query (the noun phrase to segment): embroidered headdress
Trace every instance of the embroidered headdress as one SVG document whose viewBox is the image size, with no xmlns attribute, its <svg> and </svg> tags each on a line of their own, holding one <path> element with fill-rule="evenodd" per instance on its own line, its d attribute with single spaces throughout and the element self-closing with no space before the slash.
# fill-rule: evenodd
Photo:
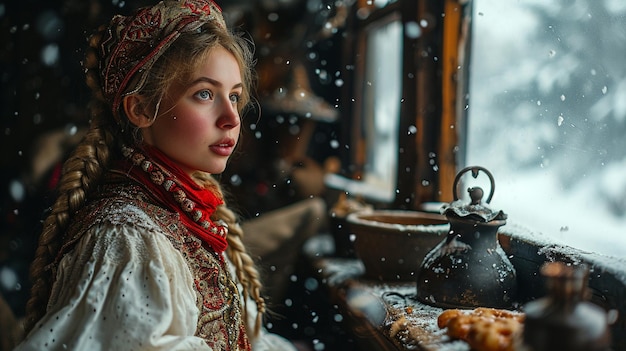
<svg viewBox="0 0 626 351">
<path fill-rule="evenodd" d="M 112 20 L 102 39 L 100 47 L 100 54 L 103 59 L 100 69 L 104 97 L 111 106 L 115 118 L 119 120 L 119 109 L 122 99 L 126 95 L 139 91 L 145 83 L 148 72 L 152 66 L 167 49 L 182 33 L 196 31 L 200 31 L 202 26 L 208 22 L 215 21 L 220 27 L 227 29 L 219 6 L 211 0 L 164 0 L 153 6 L 142 8 L 130 16 L 116 15 Z M 131 80 L 135 86 L 128 87 Z"/>
</svg>

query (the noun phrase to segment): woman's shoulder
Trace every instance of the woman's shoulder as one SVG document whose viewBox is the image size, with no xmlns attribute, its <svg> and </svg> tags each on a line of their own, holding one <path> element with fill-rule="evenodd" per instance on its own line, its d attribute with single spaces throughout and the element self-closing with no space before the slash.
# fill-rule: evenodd
<svg viewBox="0 0 626 351">
<path fill-rule="evenodd" d="M 91 227 L 104 224 L 111 225 L 130 225 L 134 227 L 146 227 L 143 229 L 153 228 L 154 226 L 167 225 L 168 222 L 178 222 L 180 218 L 178 214 L 161 206 L 153 200 L 149 193 L 144 190 L 140 186 L 132 184 L 116 184 L 112 185 L 107 185 L 101 188 L 97 195 L 93 197 L 85 207 L 75 215 L 71 231 L 83 231 L 87 230 Z"/>
<path fill-rule="evenodd" d="M 129 240 L 141 242 L 141 246 L 149 245 L 155 240 L 160 241 L 177 233 L 176 229 L 182 226 L 178 214 L 161 206 L 153 200 L 150 195 L 139 186 L 127 183 L 101 187 L 96 195 L 91 198 L 87 205 L 75 214 L 66 234 L 68 240 L 65 246 L 65 253 L 80 241 L 85 241 L 85 237 L 89 237 L 91 244 L 103 243 L 107 245 L 112 245 L 116 242 L 125 242 Z"/>
<path fill-rule="evenodd" d="M 131 247 L 144 247 L 154 241 L 160 241 L 163 237 L 162 233 L 166 231 L 167 222 L 178 222 L 178 215 L 148 200 L 148 195 L 138 187 L 130 185 L 117 185 L 112 187 L 108 186 L 100 189 L 81 210 L 74 214 L 66 235 L 68 240 L 63 251 L 67 252 L 77 244 L 93 246 L 116 246 L 129 244 L 129 240 L 135 243 Z"/>
</svg>

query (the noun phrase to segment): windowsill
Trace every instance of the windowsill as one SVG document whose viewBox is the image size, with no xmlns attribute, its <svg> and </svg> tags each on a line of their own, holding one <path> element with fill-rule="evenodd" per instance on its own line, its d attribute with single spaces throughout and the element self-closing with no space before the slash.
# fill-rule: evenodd
<svg viewBox="0 0 626 351">
<path fill-rule="evenodd" d="M 543 256 L 547 259 L 565 259 L 574 262 L 583 262 L 602 272 L 614 275 L 617 280 L 626 286 L 626 258 L 619 258 L 586 251 L 555 243 L 555 241 L 548 237 L 528 229 L 520 224 L 507 220 L 507 224 L 500 228 L 500 232 L 511 241 L 517 242 L 521 245 L 525 244 L 537 249 L 536 256 L 539 257 Z M 516 252 L 510 252 L 511 248 L 503 248 L 509 253 L 513 254 Z M 500 240 L 504 247 L 507 240 Z M 525 254 L 524 258 L 529 259 Z"/>
</svg>

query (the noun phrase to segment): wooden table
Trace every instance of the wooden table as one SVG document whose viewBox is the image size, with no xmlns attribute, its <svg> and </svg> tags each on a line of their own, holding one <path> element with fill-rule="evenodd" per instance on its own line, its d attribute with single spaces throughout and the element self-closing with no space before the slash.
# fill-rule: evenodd
<svg viewBox="0 0 626 351">
<path fill-rule="evenodd" d="M 336 304 L 343 314 L 352 333 L 357 339 L 363 350 L 377 350 L 470 351 L 469 347 L 464 341 L 450 340 L 443 329 L 438 328 L 436 321 L 443 309 L 425 305 L 415 299 L 416 288 L 414 282 L 384 282 L 362 279 L 364 268 L 358 259 L 323 257 L 311 259 L 319 281 L 329 290 L 331 301 Z"/>
</svg>

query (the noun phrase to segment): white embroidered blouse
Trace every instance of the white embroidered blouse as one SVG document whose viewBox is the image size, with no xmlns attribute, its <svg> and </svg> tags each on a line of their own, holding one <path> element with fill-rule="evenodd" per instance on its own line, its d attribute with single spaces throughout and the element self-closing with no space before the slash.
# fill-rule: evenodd
<svg viewBox="0 0 626 351">
<path fill-rule="evenodd" d="M 149 202 L 138 186 L 116 186 L 107 190 L 100 200 L 79 216 L 70 233 L 84 233 L 72 248 L 58 263 L 56 278 L 46 314 L 16 350 L 169 350 L 237 350 L 247 343 L 241 310 L 240 296 L 229 261 L 219 259 L 216 254 L 205 249 L 195 237 L 190 237 L 175 214 Z M 293 345 L 279 336 L 265 331 L 253 342 L 253 351 L 275 350 L 295 351 Z M 252 317 L 257 313 L 254 304 L 252 300 L 248 304 Z"/>
</svg>

